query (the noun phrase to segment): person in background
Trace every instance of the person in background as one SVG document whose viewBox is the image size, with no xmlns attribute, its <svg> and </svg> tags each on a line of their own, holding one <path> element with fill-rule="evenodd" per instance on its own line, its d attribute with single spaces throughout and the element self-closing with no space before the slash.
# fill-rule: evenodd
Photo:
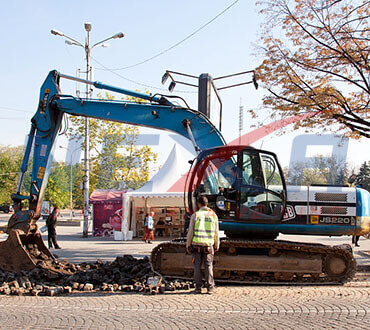
<svg viewBox="0 0 370 330">
<path fill-rule="evenodd" d="M 56 230 L 57 221 L 59 214 L 60 216 L 60 210 L 58 206 L 54 206 L 54 208 L 50 215 L 48 217 L 46 221 L 46 225 L 48 229 L 48 243 L 49 249 L 53 248 L 53 245 L 55 249 L 61 249 L 57 242 L 56 235 L 57 237 Z"/>
<path fill-rule="evenodd" d="M 143 240 L 147 243 L 151 244 L 152 242 L 150 241 L 154 240 L 154 222 L 153 215 L 154 217 L 154 212 L 152 211 L 146 216 L 144 226 L 145 226 L 145 230 Z"/>
<path fill-rule="evenodd" d="M 213 274 L 213 266 L 214 252 L 218 250 L 219 246 L 219 237 L 218 218 L 215 212 L 211 209 L 207 207 L 208 201 L 207 197 L 200 195 L 197 199 L 198 211 L 191 216 L 189 228 L 186 243 L 186 247 L 187 253 L 193 253 L 194 275 L 194 279 L 196 284 L 195 293 L 202 293 L 201 289 L 202 285 L 202 263 L 204 263 L 206 287 L 209 294 L 213 293 L 215 285 Z"/>
<path fill-rule="evenodd" d="M 149 215 L 147 212 L 144 219 L 144 231 L 142 239 L 146 243 L 147 230 L 148 231 L 147 227 L 145 226 L 146 220 Z"/>
<path fill-rule="evenodd" d="M 184 216 L 184 224 L 183 237 L 186 237 L 190 222 L 191 217 L 191 213 L 190 213 L 188 208 L 187 207 L 186 212 Z"/>
<path fill-rule="evenodd" d="M 359 247 L 358 241 L 359 241 L 360 236 L 354 235 L 352 237 L 352 244 L 353 244 L 357 247 Z"/>
<path fill-rule="evenodd" d="M 156 229 L 156 233 L 157 231 L 158 233 L 157 237 L 163 237 L 164 228 L 160 228 Z M 159 219 L 157 223 L 157 225 L 165 225 L 165 222 L 161 219 Z"/>
</svg>

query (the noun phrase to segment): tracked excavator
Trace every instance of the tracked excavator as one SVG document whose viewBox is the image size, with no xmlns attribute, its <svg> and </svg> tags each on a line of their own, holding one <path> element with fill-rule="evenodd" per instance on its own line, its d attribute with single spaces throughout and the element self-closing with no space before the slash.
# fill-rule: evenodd
<svg viewBox="0 0 370 330">
<path fill-rule="evenodd" d="M 23 158 L 17 190 L 12 196 L 15 211 L 8 223 L 8 239 L 0 244 L 0 268 L 13 271 L 29 270 L 36 266 L 27 247 L 37 244 L 38 250 L 53 258 L 43 242 L 37 224 L 50 168 L 52 150 L 66 114 L 95 118 L 172 131 L 191 140 L 197 153 L 188 176 L 185 193 L 187 206 L 195 212 L 195 198 L 200 194 L 205 194 L 219 218 L 221 230 L 226 234 L 215 257 L 214 273 L 216 281 L 248 283 L 342 283 L 349 280 L 355 275 L 356 265 L 350 245 L 337 246 L 281 241 L 275 239 L 279 233 L 315 235 L 361 235 L 370 232 L 370 194 L 363 189 L 343 187 L 286 187 L 281 167 L 274 153 L 245 146 L 227 146 L 220 132 L 210 121 L 206 112 L 190 109 L 187 105 L 181 106 L 168 100 L 175 96 L 148 95 L 51 71 L 41 87 L 38 109 L 31 120 L 31 127 Z M 191 256 L 185 254 L 185 241 L 180 239 L 159 244 L 152 252 L 151 259 L 153 270 L 169 278 L 192 278 Z M 60 79 L 76 80 L 103 89 L 143 99 L 147 103 L 85 99 L 61 94 Z M 30 158 L 33 149 L 32 179 L 27 194 L 22 194 L 21 189 Z M 29 208 L 22 211 L 21 205 L 27 199 Z"/>
</svg>

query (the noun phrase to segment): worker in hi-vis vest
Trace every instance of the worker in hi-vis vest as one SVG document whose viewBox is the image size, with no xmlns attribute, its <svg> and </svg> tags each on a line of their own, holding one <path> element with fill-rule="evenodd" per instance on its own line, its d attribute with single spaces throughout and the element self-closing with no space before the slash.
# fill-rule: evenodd
<svg viewBox="0 0 370 330">
<path fill-rule="evenodd" d="M 211 209 L 207 207 L 208 201 L 207 197 L 199 195 L 197 199 L 198 211 L 191 216 L 187 238 L 186 245 L 186 249 L 188 253 L 192 253 L 193 257 L 192 259 L 194 266 L 194 278 L 196 286 L 195 291 L 197 293 L 202 293 L 201 289 L 202 287 L 202 274 L 201 270 L 202 262 L 204 263 L 205 275 L 205 280 L 208 293 L 213 293 L 215 285 L 213 275 L 213 266 L 214 252 L 218 250 L 219 246 L 219 237 L 218 218 L 215 212 Z"/>
</svg>

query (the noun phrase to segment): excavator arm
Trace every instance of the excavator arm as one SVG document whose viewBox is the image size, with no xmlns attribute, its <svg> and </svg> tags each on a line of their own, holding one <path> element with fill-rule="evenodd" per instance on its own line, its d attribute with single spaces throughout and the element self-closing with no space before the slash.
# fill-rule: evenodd
<svg viewBox="0 0 370 330">
<path fill-rule="evenodd" d="M 195 147 L 200 150 L 211 147 L 225 145 L 224 139 L 221 134 L 205 115 L 197 111 L 175 105 L 162 96 L 153 96 L 108 85 L 98 82 L 93 82 L 61 74 L 51 70 L 41 88 L 39 105 L 36 113 L 31 120 L 32 123 L 23 159 L 17 192 L 11 196 L 17 206 L 25 199 L 29 200 L 29 209 L 33 211 L 36 217 L 40 215 L 41 206 L 48 178 L 51 161 L 51 156 L 56 137 L 60 129 L 64 114 L 94 118 L 159 129 L 173 131 L 193 141 Z M 94 85 L 95 87 L 143 99 L 148 102 L 142 103 L 120 101 L 95 100 L 83 99 L 61 94 L 59 82 L 61 78 L 77 80 Z M 32 178 L 28 196 L 21 195 L 21 189 L 24 175 L 27 170 L 32 148 L 33 148 Z"/>
</svg>

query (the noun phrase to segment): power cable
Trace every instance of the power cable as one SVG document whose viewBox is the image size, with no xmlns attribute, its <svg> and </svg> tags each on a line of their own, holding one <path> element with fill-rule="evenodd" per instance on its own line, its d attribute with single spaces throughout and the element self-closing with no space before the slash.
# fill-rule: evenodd
<svg viewBox="0 0 370 330">
<path fill-rule="evenodd" d="M 0 106 L 0 110 L 1 109 L 12 111 L 21 112 L 28 113 L 32 113 L 32 111 L 19 109 L 8 107 Z"/>
<path fill-rule="evenodd" d="M 120 74 L 110 69 L 90 55 L 91 59 L 104 68 L 108 71 L 117 76 L 127 81 L 147 88 L 156 89 L 156 90 L 168 92 L 168 90 L 164 88 L 157 87 L 150 85 L 145 84 L 128 78 L 123 76 Z M 176 90 L 176 92 L 183 93 L 197 93 L 196 91 L 192 91 Z"/>
<path fill-rule="evenodd" d="M 28 118 L 24 118 L 10 117 L 0 117 L 1 120 L 28 120 L 26 121 L 30 120 Z"/>
<path fill-rule="evenodd" d="M 209 21 L 187 36 L 173 45 L 160 52 L 153 56 L 149 58 L 139 62 L 135 64 L 124 67 L 112 69 L 108 69 L 106 68 L 102 69 L 96 68 L 98 70 L 117 71 L 135 67 L 141 65 L 150 61 L 168 52 L 181 44 L 202 30 L 233 7 L 235 4 L 239 2 L 239 0 L 236 0 L 226 8 L 223 10 Z"/>
</svg>

